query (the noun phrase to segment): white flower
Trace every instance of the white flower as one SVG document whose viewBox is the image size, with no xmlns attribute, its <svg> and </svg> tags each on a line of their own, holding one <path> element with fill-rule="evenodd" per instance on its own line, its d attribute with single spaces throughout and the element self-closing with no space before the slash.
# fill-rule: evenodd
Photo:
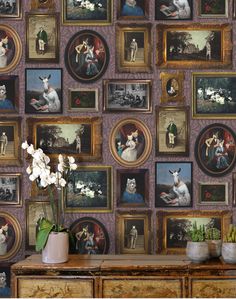
<svg viewBox="0 0 236 299">
<path fill-rule="evenodd" d="M 59 181 L 59 185 L 62 187 L 65 187 L 66 185 L 66 180 L 63 178 L 62 177 Z"/>
<path fill-rule="evenodd" d="M 38 149 L 32 153 L 32 156 L 34 159 L 40 161 L 38 160 L 43 160 L 45 154 L 43 153 L 42 149 L 38 148 L 40 149 Z"/>
<path fill-rule="evenodd" d="M 76 170 L 77 169 L 77 165 L 75 164 L 70 164 L 70 170 Z"/>
<path fill-rule="evenodd" d="M 28 166 L 26 169 L 27 174 L 31 174 L 32 173 L 32 169 L 31 166 Z"/>
<path fill-rule="evenodd" d="M 32 172 L 33 175 L 37 177 L 40 176 L 41 172 L 42 172 L 40 168 L 38 167 L 33 167 Z"/>
<path fill-rule="evenodd" d="M 59 163 L 57 168 L 59 172 L 63 172 L 64 170 L 64 163 Z"/>
<path fill-rule="evenodd" d="M 31 181 L 35 181 L 37 178 L 38 177 L 33 174 L 32 173 L 29 177 L 29 178 Z"/>
<path fill-rule="evenodd" d="M 70 156 L 68 156 L 69 165 L 70 164 L 76 163 L 75 162 L 75 161 L 74 157 Z"/>
<path fill-rule="evenodd" d="M 24 149 L 27 149 L 29 146 L 26 140 L 25 142 L 23 142 L 21 146 L 23 150 Z"/>
<path fill-rule="evenodd" d="M 63 155 L 61 154 L 59 154 L 58 159 L 59 163 L 63 163 L 64 161 Z"/>
<path fill-rule="evenodd" d="M 46 155 L 44 155 L 44 160 L 45 164 L 49 164 L 50 160 L 50 158 Z"/>
<path fill-rule="evenodd" d="M 32 143 L 29 147 L 28 145 L 27 152 L 31 155 L 33 155 L 35 151 Z"/>
</svg>

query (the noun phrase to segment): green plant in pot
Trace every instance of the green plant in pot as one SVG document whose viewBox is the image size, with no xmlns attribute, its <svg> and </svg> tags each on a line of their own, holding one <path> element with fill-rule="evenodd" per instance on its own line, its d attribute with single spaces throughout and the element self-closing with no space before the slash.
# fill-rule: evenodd
<svg viewBox="0 0 236 299">
<path fill-rule="evenodd" d="M 232 224 L 229 227 L 228 233 L 226 234 L 224 242 L 222 244 L 222 254 L 223 260 L 227 263 L 235 264 L 236 262 L 236 225 Z"/>
<path fill-rule="evenodd" d="M 193 224 L 191 229 L 189 229 L 187 233 L 189 241 L 187 242 L 186 253 L 187 257 L 193 262 L 198 263 L 202 262 L 208 259 L 209 257 L 209 252 L 208 245 L 206 241 L 205 242 L 206 238 L 205 226 L 201 224 L 198 228 L 196 221 Z"/>
<path fill-rule="evenodd" d="M 220 257 L 221 253 L 222 242 L 221 239 L 221 233 L 219 229 L 211 227 L 211 228 L 206 229 L 206 238 L 208 245 L 210 257 L 211 257 L 215 258 Z"/>
<path fill-rule="evenodd" d="M 35 181 L 40 189 L 45 189 L 48 191 L 53 218 L 53 222 L 45 217 L 41 217 L 38 221 L 37 225 L 36 246 L 36 251 L 42 251 L 42 261 L 46 263 L 60 263 L 68 261 L 69 243 L 69 236 L 70 234 L 68 229 L 64 227 L 64 218 L 62 204 L 62 195 L 64 195 L 63 189 L 68 184 L 70 172 L 76 169 L 75 159 L 72 157 L 64 157 L 61 155 L 58 156 L 58 162 L 56 170 L 53 173 L 50 166 L 49 167 L 50 159 L 40 148 L 34 150 L 34 146 L 28 144 L 26 140 L 22 145 L 22 146 L 32 158 L 31 164 L 27 167 L 26 171 L 29 176 L 30 181 Z"/>
</svg>

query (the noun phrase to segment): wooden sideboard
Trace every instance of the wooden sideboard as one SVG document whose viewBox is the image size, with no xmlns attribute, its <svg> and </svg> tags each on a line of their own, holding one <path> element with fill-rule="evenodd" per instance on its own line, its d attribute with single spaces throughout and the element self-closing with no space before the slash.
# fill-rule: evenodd
<svg viewBox="0 0 236 299">
<path fill-rule="evenodd" d="M 38 298 L 42 297 L 87 298 L 95 297 L 112 298 L 135 298 L 140 297 L 147 298 L 196 297 L 207 298 L 211 297 L 225 298 L 229 297 L 236 298 L 236 265 L 225 264 L 222 260 L 217 259 L 201 264 L 194 264 L 187 260 L 186 256 L 166 255 L 94 255 L 89 256 L 75 255 L 71 255 L 67 263 L 59 264 L 42 264 L 40 255 L 32 255 L 26 259 L 13 265 L 11 269 L 11 277 L 12 297 L 22 297 L 26 298 L 31 297 Z"/>
</svg>

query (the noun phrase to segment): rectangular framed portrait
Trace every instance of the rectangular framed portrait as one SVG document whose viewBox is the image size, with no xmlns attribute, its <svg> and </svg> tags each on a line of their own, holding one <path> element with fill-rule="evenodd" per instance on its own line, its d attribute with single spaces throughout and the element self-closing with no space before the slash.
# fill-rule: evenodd
<svg viewBox="0 0 236 299">
<path fill-rule="evenodd" d="M 14 263 L 6 262 L 1 262 L 0 275 L 0 298 L 11 298 L 11 265 Z"/>
<path fill-rule="evenodd" d="M 229 1 L 227 0 L 213 0 L 215 1 L 207 0 L 200 0 L 198 3 L 199 16 L 203 18 L 227 18 L 228 16 L 228 7 Z"/>
<path fill-rule="evenodd" d="M 232 213 L 229 211 L 220 211 L 212 210 L 204 211 L 194 210 L 188 211 L 184 210 L 178 211 L 167 211 L 163 210 L 157 212 L 157 252 L 165 254 L 185 254 L 188 238 L 188 230 L 190 230 L 196 221 L 197 226 L 204 225 L 205 229 L 212 228 L 216 228 L 220 230 L 222 239 L 226 235 L 227 231 L 232 220 Z"/>
<path fill-rule="evenodd" d="M 0 113 L 18 113 L 19 111 L 19 77 L 14 75 L 0 75 Z"/>
<path fill-rule="evenodd" d="M 166 0 L 155 0 L 155 19 L 158 20 L 169 20 L 174 21 L 178 20 L 183 21 L 188 20 L 192 20 L 193 16 L 193 0 L 180 0 L 182 1 L 176 0 L 172 1 Z"/>
<path fill-rule="evenodd" d="M 25 68 L 25 113 L 30 114 L 46 115 L 49 114 L 61 114 L 63 107 L 63 98 L 62 100 L 63 92 L 63 87 L 62 83 L 63 71 L 61 68 Z"/>
<path fill-rule="evenodd" d="M 28 136 L 29 142 L 33 143 L 36 148 L 41 148 L 53 161 L 57 161 L 59 154 L 71 155 L 80 161 L 97 161 L 101 159 L 102 149 L 102 145 L 101 126 L 102 120 L 98 117 L 58 117 L 54 118 L 28 118 L 27 120 Z"/>
<path fill-rule="evenodd" d="M 149 205 L 149 190 L 148 186 L 149 182 L 149 173 L 148 169 L 118 169 L 116 173 L 116 189 L 117 207 L 128 207 L 132 208 L 139 207 L 144 207 Z"/>
<path fill-rule="evenodd" d="M 116 67 L 119 72 L 127 72 L 131 73 L 140 72 L 146 72 L 148 73 L 152 71 L 151 43 L 151 24 L 142 24 L 130 25 L 120 24 L 116 26 Z"/>
<path fill-rule="evenodd" d="M 195 23 L 191 24 L 186 24 L 176 25 L 172 24 L 168 25 L 164 24 L 158 24 L 157 29 L 157 46 L 156 50 L 157 56 L 157 65 L 161 68 L 171 68 L 175 69 L 184 68 L 188 69 L 189 68 L 215 68 L 220 69 L 232 67 L 232 26 L 228 24 L 206 24 Z"/>
<path fill-rule="evenodd" d="M 99 92 L 97 88 L 69 88 L 68 93 L 69 91 L 68 104 L 68 111 L 71 112 L 99 112 L 98 101 Z"/>
<path fill-rule="evenodd" d="M 129 0 L 118 0 L 117 15 L 117 19 L 122 20 L 135 20 L 135 21 L 148 19 L 149 15 L 149 1 L 147 0 L 135 0 L 137 1 Z"/>
<path fill-rule="evenodd" d="M 236 119 L 236 91 L 234 87 L 236 83 L 236 73 L 230 72 L 198 72 L 196 73 L 192 73 L 192 114 L 193 118 L 202 119 Z"/>
<path fill-rule="evenodd" d="M 161 104 L 168 104 L 170 103 L 183 104 L 184 100 L 184 72 L 168 73 L 170 72 L 162 72 L 160 73 L 161 85 L 161 98 L 160 100 Z"/>
<path fill-rule="evenodd" d="M 162 155 L 189 156 L 189 107 L 171 106 L 159 106 L 156 110 L 156 155 Z"/>
<path fill-rule="evenodd" d="M 72 172 L 69 178 L 69 182 L 66 188 L 65 193 L 63 197 L 64 203 L 64 209 L 66 213 L 76 213 L 80 212 L 95 213 L 108 213 L 112 211 L 113 205 L 113 188 L 112 190 L 113 183 L 112 166 L 83 166 Z"/>
<path fill-rule="evenodd" d="M 58 32 L 59 28 L 59 15 L 55 13 L 49 13 L 45 14 L 41 13 L 26 13 L 26 62 L 37 63 L 55 63 L 59 62 L 59 36 Z"/>
<path fill-rule="evenodd" d="M 103 110 L 107 112 L 141 112 L 146 113 L 144 112 L 150 113 L 152 110 L 151 92 L 152 82 L 151 80 L 119 80 L 113 79 L 115 80 L 103 80 L 103 89 L 104 99 Z"/>
<path fill-rule="evenodd" d="M 149 211 L 143 212 L 132 212 L 134 213 L 123 212 L 119 211 L 116 216 L 116 254 L 146 254 L 150 253 L 150 221 L 151 215 Z"/>
<path fill-rule="evenodd" d="M 112 24 L 113 16 L 113 0 L 88 1 L 72 0 L 63 0 L 62 3 L 63 6 L 62 10 L 62 21 L 63 25 L 68 25 L 77 26 L 75 25 L 84 26 L 92 25 L 97 26 L 103 26 Z"/>
<path fill-rule="evenodd" d="M 0 4 L 0 19 L 7 19 L 18 20 L 22 18 L 22 5 L 21 7 L 22 0 L 16 0 L 12 1 L 2 0 Z"/>
<path fill-rule="evenodd" d="M 226 182 L 199 182 L 198 187 L 198 194 L 199 192 L 198 199 L 198 204 L 201 205 L 211 205 L 215 206 L 222 205 L 228 205 L 229 198 L 228 197 L 228 183 Z"/>
<path fill-rule="evenodd" d="M 0 206 L 9 206 L 20 207 L 22 204 L 21 188 L 22 176 L 20 173 L 0 173 Z"/>
<path fill-rule="evenodd" d="M 177 162 L 156 162 L 155 167 L 155 207 L 192 207 L 193 201 L 193 177 L 192 162 L 183 162 L 179 161 Z"/>
</svg>

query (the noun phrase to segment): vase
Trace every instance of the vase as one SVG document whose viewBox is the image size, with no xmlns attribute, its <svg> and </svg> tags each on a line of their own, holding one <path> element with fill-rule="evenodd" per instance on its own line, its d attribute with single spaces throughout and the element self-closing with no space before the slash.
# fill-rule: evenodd
<svg viewBox="0 0 236 299">
<path fill-rule="evenodd" d="M 209 240 L 207 241 L 209 250 L 210 257 L 215 258 L 216 258 L 221 256 L 221 252 L 222 242 L 221 240 Z"/>
<path fill-rule="evenodd" d="M 46 245 L 42 251 L 42 262 L 45 263 L 63 263 L 68 261 L 69 247 L 69 242 L 68 233 L 66 232 L 51 232 L 49 235 Z"/>
<path fill-rule="evenodd" d="M 193 262 L 196 263 L 200 263 L 207 260 L 209 257 L 209 253 L 208 244 L 205 242 L 190 242 L 190 240 L 187 244 L 186 250 L 186 254 L 189 259 Z"/>
<path fill-rule="evenodd" d="M 222 246 L 222 255 L 223 259 L 226 263 L 235 264 L 236 264 L 236 243 L 232 243 L 228 242 L 230 243 L 223 243 Z"/>
</svg>

